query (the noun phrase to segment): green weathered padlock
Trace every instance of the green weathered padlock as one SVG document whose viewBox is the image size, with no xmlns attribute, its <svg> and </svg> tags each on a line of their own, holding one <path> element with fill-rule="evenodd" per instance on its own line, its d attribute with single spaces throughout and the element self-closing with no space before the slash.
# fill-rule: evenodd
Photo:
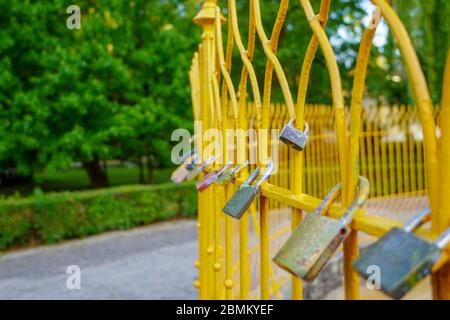
<svg viewBox="0 0 450 320">
<path fill-rule="evenodd" d="M 256 178 L 259 172 L 258 168 L 252 173 L 248 179 L 234 194 L 222 210 L 225 213 L 236 219 L 240 219 L 260 192 L 260 188 L 261 184 L 271 176 L 273 172 L 274 168 L 273 162 L 271 159 L 266 169 L 261 177 L 255 184 L 256 185 L 251 185 L 252 181 Z"/>
<path fill-rule="evenodd" d="M 226 184 L 230 182 L 234 183 L 235 178 L 244 168 L 248 166 L 249 162 L 247 159 L 241 166 L 236 166 L 224 173 L 218 178 L 217 182 L 221 183 L 222 184 Z"/>
<path fill-rule="evenodd" d="M 328 211 L 332 204 L 341 195 L 341 184 L 336 185 L 325 198 L 317 209 L 313 213 L 308 214 L 275 256 L 273 260 L 278 266 L 295 276 L 310 282 L 316 278 L 316 277 L 348 234 L 348 230 L 347 226 L 352 222 L 354 215 L 358 209 L 362 207 L 368 198 L 370 188 L 368 180 L 363 177 L 359 177 L 359 190 L 356 198 L 340 219 L 336 220 L 321 214 Z"/>
<path fill-rule="evenodd" d="M 450 241 L 450 228 L 433 243 L 425 240 L 417 236 L 412 233 L 430 219 L 430 209 L 425 209 L 402 228 L 393 228 L 376 242 L 370 245 L 353 264 L 354 269 L 364 278 L 367 279 L 372 275 L 372 267 L 375 266 L 379 268 L 380 272 L 380 278 L 381 290 L 389 296 L 395 299 L 400 299 L 422 280 L 430 274 L 433 266 L 438 260 L 442 254 L 442 250 Z"/>
</svg>

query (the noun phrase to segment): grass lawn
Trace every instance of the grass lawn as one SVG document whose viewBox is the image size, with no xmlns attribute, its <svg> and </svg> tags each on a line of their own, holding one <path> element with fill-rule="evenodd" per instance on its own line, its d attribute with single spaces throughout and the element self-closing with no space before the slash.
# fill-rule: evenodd
<svg viewBox="0 0 450 320">
<path fill-rule="evenodd" d="M 31 194 L 35 187 L 40 187 L 44 192 L 51 191 L 80 190 L 90 188 L 89 177 L 84 169 L 69 169 L 71 170 L 57 171 L 48 171 L 36 174 L 35 177 L 35 182 L 11 187 L 0 187 L 0 195 L 11 195 L 17 192 L 23 196 Z M 122 166 L 120 167 L 108 167 L 108 176 L 110 186 L 126 185 L 139 183 L 139 171 L 138 167 L 132 167 Z M 158 184 L 170 181 L 170 176 L 173 169 L 170 168 L 166 169 L 155 169 L 154 174 L 154 184 Z M 147 178 L 146 171 L 145 173 L 145 179 Z"/>
</svg>

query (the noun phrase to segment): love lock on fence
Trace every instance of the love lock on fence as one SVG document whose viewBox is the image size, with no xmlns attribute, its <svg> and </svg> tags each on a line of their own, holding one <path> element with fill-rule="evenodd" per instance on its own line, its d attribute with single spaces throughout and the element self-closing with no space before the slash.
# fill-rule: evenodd
<svg viewBox="0 0 450 320">
<path fill-rule="evenodd" d="M 308 214 L 275 256 L 273 260 L 278 266 L 292 274 L 309 282 L 314 280 L 339 246 L 344 240 L 348 234 L 348 226 L 352 221 L 357 209 L 361 208 L 367 200 L 370 189 L 368 180 L 363 177 L 359 177 L 359 190 L 355 200 L 346 210 L 343 216 L 338 220 L 322 215 L 328 211 L 331 206 L 341 194 L 341 184 L 336 185 L 312 214 Z"/>
<path fill-rule="evenodd" d="M 445 231 L 435 242 L 429 242 L 412 233 L 430 219 L 430 209 L 426 209 L 421 212 L 402 228 L 393 228 L 376 242 L 369 246 L 353 264 L 353 266 L 360 275 L 367 280 L 371 275 L 368 271 L 370 266 L 379 266 L 381 274 L 380 280 L 382 291 L 391 297 L 396 299 L 400 299 L 422 280 L 431 273 L 432 268 L 441 256 L 442 250 L 450 241 L 450 228 Z"/>
<path fill-rule="evenodd" d="M 260 179 L 253 185 L 250 184 L 257 178 L 260 169 L 256 168 L 247 180 L 234 194 L 222 210 L 225 213 L 236 219 L 240 219 L 260 192 L 260 187 L 263 182 L 269 178 L 272 174 L 274 169 L 274 165 L 272 160 L 270 160 L 266 169 Z"/>
</svg>

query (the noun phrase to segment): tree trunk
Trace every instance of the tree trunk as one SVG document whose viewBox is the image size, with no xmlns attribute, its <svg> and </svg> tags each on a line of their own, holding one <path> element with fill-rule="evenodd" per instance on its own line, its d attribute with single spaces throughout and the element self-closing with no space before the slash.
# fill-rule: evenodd
<svg viewBox="0 0 450 320">
<path fill-rule="evenodd" d="M 91 161 L 85 162 L 83 162 L 83 166 L 87 172 L 91 183 L 92 188 L 98 188 L 107 187 L 108 185 L 108 178 L 106 173 L 104 169 L 101 165 L 99 160 L 97 159 Z"/>
<path fill-rule="evenodd" d="M 108 180 L 108 167 L 107 162 L 106 160 L 102 162 L 102 165 L 103 171 L 107 179 Z M 107 180 L 107 184 L 108 182 Z"/>
<path fill-rule="evenodd" d="M 142 157 L 139 157 L 138 159 L 139 175 L 139 182 L 140 184 L 144 184 L 144 166 Z"/>
<path fill-rule="evenodd" d="M 154 182 L 153 172 L 152 159 L 153 158 L 150 154 L 148 157 L 147 155 L 147 161 L 148 179 L 148 184 L 153 184 Z"/>
</svg>

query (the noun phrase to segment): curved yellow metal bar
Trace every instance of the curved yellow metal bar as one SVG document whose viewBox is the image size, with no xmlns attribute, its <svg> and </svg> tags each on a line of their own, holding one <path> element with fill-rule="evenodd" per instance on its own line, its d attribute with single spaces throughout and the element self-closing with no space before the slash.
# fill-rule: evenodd
<svg viewBox="0 0 450 320">
<path fill-rule="evenodd" d="M 312 6 L 308 0 L 299 0 L 304 10 L 310 26 L 318 40 L 324 55 L 329 72 L 332 90 L 332 94 L 335 111 L 337 136 L 339 149 L 341 179 L 344 187 L 344 204 L 349 203 L 348 195 L 346 190 L 348 185 L 348 175 L 349 171 L 348 164 L 348 140 L 344 102 L 341 79 L 339 70 L 332 47 L 317 17 L 314 13 Z"/>
<path fill-rule="evenodd" d="M 236 122 L 238 119 L 238 104 L 235 89 L 233 84 L 227 67 L 230 64 L 225 61 L 223 50 L 221 24 L 221 12 L 219 7 L 217 7 L 216 10 L 215 26 L 216 26 L 215 38 L 217 55 L 219 60 L 220 68 L 222 76 L 223 76 L 230 99 L 234 118 Z"/>
<path fill-rule="evenodd" d="M 306 94 L 309 82 L 309 78 L 312 65 L 318 46 L 318 41 L 315 35 L 313 35 L 306 52 L 302 66 L 297 97 L 296 110 L 297 127 L 302 130 L 304 129 L 305 108 Z M 294 169 L 293 178 L 293 191 L 297 194 L 303 194 L 303 172 L 304 152 L 295 152 L 293 156 Z M 303 288 L 302 281 L 296 277 L 292 277 L 292 298 L 297 300 L 302 298 L 303 294 Z M 318 18 L 323 28 L 326 26 L 330 5 L 330 0 L 322 0 L 320 9 L 319 18 Z M 302 211 L 294 208 L 291 208 L 291 229 L 294 230 L 302 220 Z"/>
<path fill-rule="evenodd" d="M 308 45 L 302 65 L 299 81 L 296 107 L 297 109 L 297 118 L 301 121 L 300 125 L 303 125 L 303 121 L 299 118 L 303 118 L 305 110 L 304 109 L 306 103 L 306 99 L 307 91 L 309 84 L 310 73 L 312 68 L 312 65 L 319 45 L 318 38 L 314 35 L 313 35 Z M 321 5 L 320 11 L 318 19 L 323 29 L 325 28 L 327 23 L 330 7 L 330 0 L 322 0 Z"/>
<path fill-rule="evenodd" d="M 309 0 L 299 0 L 304 10 L 310 26 L 318 40 L 320 46 L 325 57 L 329 72 L 332 90 L 332 94 L 336 120 L 335 121 L 337 138 L 338 144 L 341 179 L 343 186 L 343 205 L 346 206 L 350 203 L 348 179 L 350 174 L 349 161 L 349 146 L 347 131 L 346 119 L 341 79 L 339 70 L 332 47 L 327 36 L 314 12 Z M 356 232 L 352 232 L 344 243 L 344 272 L 346 299 L 359 299 L 359 279 L 357 274 L 350 266 L 349 262 L 354 259 L 358 249 Z"/>
<path fill-rule="evenodd" d="M 349 177 L 349 186 L 350 198 L 354 197 L 356 193 L 357 182 L 359 175 L 359 146 L 361 127 L 362 104 L 367 74 L 367 68 L 373 41 L 376 32 L 377 24 L 371 24 L 364 31 L 357 58 L 352 94 L 350 114 L 350 128 L 349 159 L 350 163 L 349 166 L 352 170 Z M 372 22 L 378 14 L 374 11 L 372 18 Z"/>
<path fill-rule="evenodd" d="M 262 23 L 259 0 L 253 0 L 253 11 L 254 13 L 256 30 L 261 41 L 264 52 L 274 69 L 281 87 L 288 110 L 291 118 L 295 118 L 295 109 L 291 92 L 290 91 L 286 76 L 280 63 L 278 59 L 274 53 L 271 46 L 271 41 L 267 37 L 264 30 Z M 280 9 L 279 13 L 277 17 L 278 25 L 276 23 L 276 27 L 281 29 L 282 21 L 284 18 L 287 11 L 289 0 L 282 0 L 280 3 Z"/>
<path fill-rule="evenodd" d="M 261 97 L 259 87 L 254 69 L 252 64 L 248 56 L 249 52 L 245 49 L 240 35 L 238 23 L 237 19 L 236 6 L 235 0 L 229 0 L 229 14 L 231 15 L 231 19 L 234 37 L 236 44 L 241 56 L 241 59 L 248 73 L 250 79 L 253 95 L 255 105 L 257 112 L 257 127 L 261 127 L 262 108 L 261 101 Z M 241 96 L 240 99 L 244 99 L 246 98 Z"/>
<path fill-rule="evenodd" d="M 361 127 L 362 103 L 369 58 L 372 45 L 378 23 L 371 23 L 368 28 L 364 31 L 358 55 L 353 86 L 350 116 L 350 130 L 349 153 L 349 167 L 353 171 L 349 172 L 348 189 L 350 199 L 355 198 L 358 180 L 360 174 L 359 169 L 359 149 Z M 357 288 L 359 284 L 359 279 L 352 269 L 352 263 L 358 256 L 359 252 L 357 231 L 353 230 L 344 243 L 344 270 L 346 277 L 346 295 L 348 298 L 355 299 L 359 298 L 359 290 Z M 371 17 L 373 22 L 379 14 L 379 9 Z"/>
<path fill-rule="evenodd" d="M 235 0 L 228 0 L 228 7 L 230 18 L 231 26 L 235 42 L 244 65 L 241 72 L 241 81 L 239 85 L 239 124 L 238 129 L 248 129 L 246 108 L 247 84 L 247 78 L 250 77 L 251 84 L 256 112 L 256 127 L 260 129 L 262 118 L 262 108 L 259 88 L 255 72 L 251 62 L 254 53 L 255 43 L 255 30 L 254 19 L 252 11 L 252 6 L 250 3 L 248 45 L 247 50 L 245 49 L 240 36 L 236 10 L 236 5 Z M 239 223 L 240 265 L 240 299 L 248 299 L 250 290 L 250 274 L 248 254 L 249 228 L 248 214 L 244 214 Z M 243 153 L 247 155 L 245 147 L 244 150 L 238 150 L 238 153 Z M 246 169 L 244 175 L 248 174 Z"/>
<path fill-rule="evenodd" d="M 278 48 L 278 44 L 281 31 L 284 23 L 288 8 L 288 0 L 281 0 L 280 4 L 272 31 L 271 37 L 269 45 L 271 51 L 276 54 Z M 267 116 L 265 119 L 265 113 L 269 114 L 271 100 L 273 71 L 274 67 L 270 60 L 268 59 L 265 70 L 264 86 L 263 97 L 263 126 L 268 123 L 269 120 Z"/>
<path fill-rule="evenodd" d="M 440 196 L 439 207 L 437 216 L 438 218 L 437 223 L 440 233 L 450 225 L 450 141 L 450 49 L 447 58 L 446 67 L 444 73 L 443 90 L 441 104 L 441 119 L 440 123 L 441 131 L 441 136 L 439 150 L 439 162 L 440 166 L 439 171 L 439 186 Z M 433 275 L 433 290 L 434 298 L 449 300 L 450 298 L 450 264 L 447 264 L 444 268 Z M 450 254 L 450 249 L 446 251 Z"/>
<path fill-rule="evenodd" d="M 439 202 L 438 177 L 438 148 L 436 134 L 436 127 L 433 112 L 432 103 L 427 83 L 418 58 L 412 44 L 408 33 L 398 16 L 386 0 L 371 0 L 373 4 L 379 7 L 385 20 L 387 21 L 393 34 L 397 41 L 405 63 L 412 86 L 414 96 L 420 117 L 424 135 L 425 153 L 430 201 L 432 210 L 432 221 L 438 221 L 437 210 Z M 437 233 L 438 229 L 437 224 L 433 224 L 433 231 Z"/>
</svg>

